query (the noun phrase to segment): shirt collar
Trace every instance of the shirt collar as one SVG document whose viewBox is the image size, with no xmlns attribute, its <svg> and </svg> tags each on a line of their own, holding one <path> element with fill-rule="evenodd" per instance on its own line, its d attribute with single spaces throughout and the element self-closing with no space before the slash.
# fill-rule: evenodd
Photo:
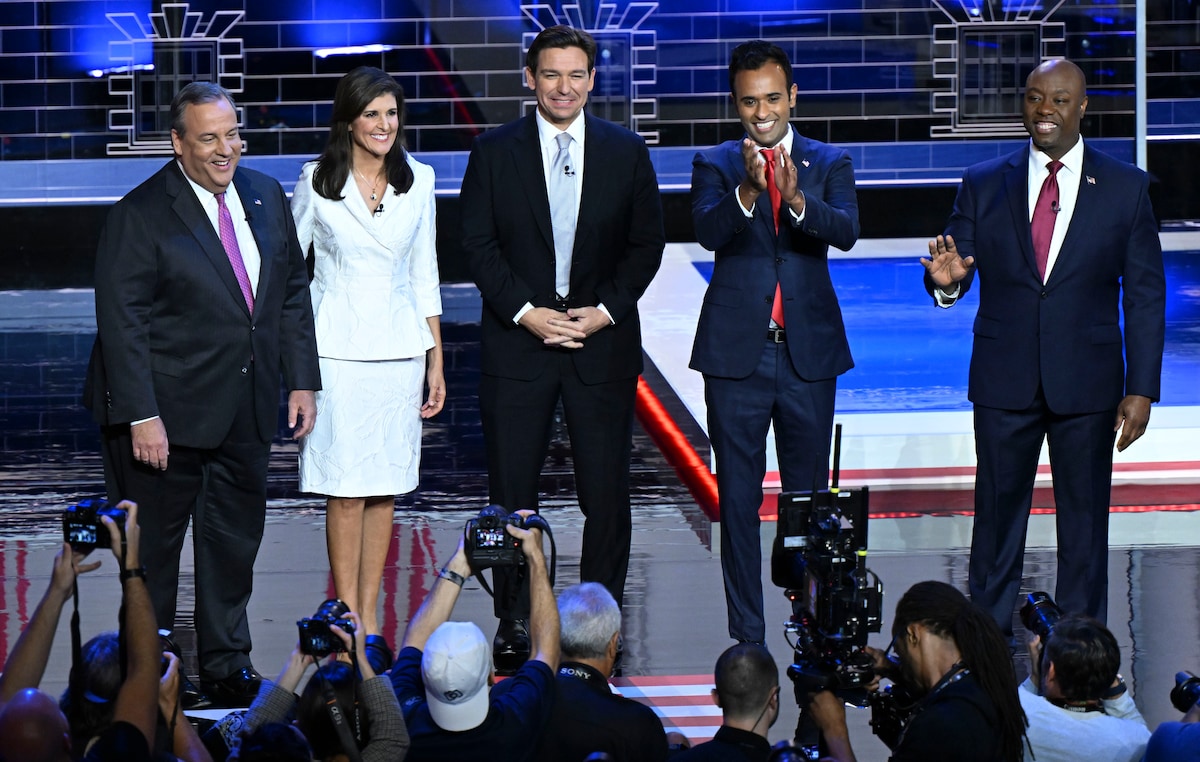
<svg viewBox="0 0 1200 762">
<path fill-rule="evenodd" d="M 759 146 L 759 150 L 765 150 L 769 148 L 773 148 L 777 145 L 782 145 L 786 153 L 790 156 L 792 152 L 795 134 L 794 129 L 789 125 L 788 130 L 780 141 L 774 145 L 770 146 Z"/>
<path fill-rule="evenodd" d="M 1084 141 L 1081 135 L 1076 143 L 1060 160 L 1063 164 L 1063 168 L 1078 177 L 1082 175 L 1082 169 L 1084 150 Z M 1030 169 L 1036 172 L 1046 173 L 1046 165 L 1053 160 L 1038 148 L 1031 140 L 1030 144 L 1029 161 Z"/>
<path fill-rule="evenodd" d="M 582 148 L 585 131 L 585 114 L 581 111 L 577 118 L 564 130 L 550 123 L 539 111 L 535 111 L 540 143 L 544 145 L 550 143 L 554 143 L 558 134 L 564 131 L 571 135 L 575 142 Z"/>
<path fill-rule="evenodd" d="M 197 183 L 190 178 L 184 170 L 180 161 L 176 158 L 176 163 L 179 168 L 181 173 L 196 195 L 203 205 L 207 205 L 210 203 L 216 206 L 215 194 Z M 240 207 L 240 198 L 232 182 L 226 187 L 225 196 L 227 206 L 233 205 L 235 199 Z"/>
</svg>

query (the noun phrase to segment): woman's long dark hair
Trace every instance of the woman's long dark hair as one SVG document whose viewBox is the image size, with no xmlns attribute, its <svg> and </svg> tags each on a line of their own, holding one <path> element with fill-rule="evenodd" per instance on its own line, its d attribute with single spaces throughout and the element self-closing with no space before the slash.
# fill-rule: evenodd
<svg viewBox="0 0 1200 762">
<path fill-rule="evenodd" d="M 960 591 L 943 582 L 926 581 L 915 584 L 906 592 L 897 605 L 892 631 L 894 639 L 904 637 L 910 624 L 921 623 L 936 635 L 953 640 L 958 648 L 963 663 L 975 677 L 993 705 L 998 719 L 1001 738 L 1000 754 L 1003 760 L 1019 762 L 1023 755 L 1023 740 L 1027 723 L 1018 695 L 1018 688 L 1007 643 L 998 626 L 988 613 L 965 597 Z"/>
<path fill-rule="evenodd" d="M 399 111 L 399 129 L 394 143 L 384 160 L 388 181 L 396 190 L 397 195 L 409 191 L 413 182 L 413 173 L 408 164 L 403 138 L 404 118 L 404 88 L 390 75 L 375 67 L 358 67 L 342 77 L 336 88 L 327 143 L 314 174 L 314 189 L 323 197 L 333 200 L 342 200 L 341 192 L 352 168 L 352 142 L 350 126 L 374 99 L 389 94 L 395 97 Z"/>
</svg>

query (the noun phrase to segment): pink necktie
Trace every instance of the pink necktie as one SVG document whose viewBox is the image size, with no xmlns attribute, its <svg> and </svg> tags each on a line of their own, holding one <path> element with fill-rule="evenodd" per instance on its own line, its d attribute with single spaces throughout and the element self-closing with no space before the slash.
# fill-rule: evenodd
<svg viewBox="0 0 1200 762">
<path fill-rule="evenodd" d="M 1031 232 L 1036 262 L 1040 278 L 1045 280 L 1049 254 L 1056 218 L 1059 211 L 1059 188 L 1056 177 L 1057 172 L 1063 165 L 1061 161 L 1055 160 L 1048 163 L 1049 174 L 1042 186 L 1035 206 L 1031 224 Z"/>
<path fill-rule="evenodd" d="M 234 272 L 249 311 L 253 315 L 254 303 L 254 296 L 237 240 L 231 215 L 225 201 L 225 192 L 215 194 L 218 203 L 219 213 L 219 231 L 221 241 Z"/>
<path fill-rule="evenodd" d="M 779 229 L 779 217 L 781 202 L 781 193 L 775 182 L 775 154 L 773 149 L 761 149 L 765 162 L 765 175 L 768 193 L 771 205 L 776 234 Z M 773 303 L 771 317 L 778 326 L 784 327 L 784 319 L 781 289 L 780 284 L 777 282 Z"/>
</svg>

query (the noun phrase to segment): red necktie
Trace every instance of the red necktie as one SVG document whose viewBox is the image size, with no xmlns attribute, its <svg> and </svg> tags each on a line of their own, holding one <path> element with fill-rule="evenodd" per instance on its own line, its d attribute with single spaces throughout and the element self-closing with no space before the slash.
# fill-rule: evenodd
<svg viewBox="0 0 1200 762">
<path fill-rule="evenodd" d="M 1063 165 L 1061 161 L 1054 160 L 1048 163 L 1049 174 L 1042 186 L 1035 206 L 1031 223 L 1031 232 L 1036 262 L 1040 278 L 1045 280 L 1049 254 L 1056 218 L 1059 211 L 1059 188 L 1056 177 L 1057 172 Z"/>
<path fill-rule="evenodd" d="M 771 205 L 775 230 L 778 234 L 779 226 L 779 218 L 781 202 L 781 193 L 775 182 L 775 154 L 773 149 L 761 149 L 765 162 L 765 175 L 768 193 Z M 783 302 L 780 285 L 777 283 L 772 309 L 771 318 L 780 327 L 784 326 Z"/>
</svg>

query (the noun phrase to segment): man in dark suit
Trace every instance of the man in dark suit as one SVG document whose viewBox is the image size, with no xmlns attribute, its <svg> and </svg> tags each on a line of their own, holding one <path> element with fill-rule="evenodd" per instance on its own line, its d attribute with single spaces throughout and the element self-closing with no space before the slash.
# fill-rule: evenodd
<svg viewBox="0 0 1200 762">
<path fill-rule="evenodd" d="M 764 41 L 750 41 L 733 49 L 729 70 L 732 98 L 747 136 L 697 154 L 693 162 L 692 213 L 698 242 L 715 253 L 715 265 L 699 318 L 690 366 L 704 375 L 710 441 L 713 447 L 720 503 L 721 553 L 731 638 L 758 643 L 765 642 L 759 514 L 766 463 L 766 436 L 773 422 L 783 491 L 813 490 L 826 488 L 837 377 L 853 366 L 840 309 L 828 268 L 828 246 L 850 250 L 860 231 L 851 157 L 843 150 L 800 136 L 787 122 L 798 95 L 789 60 L 782 49 Z"/>
<path fill-rule="evenodd" d="M 637 301 L 658 269 L 665 241 L 657 180 L 644 141 L 636 134 L 583 112 L 595 79 L 595 42 L 588 33 L 557 25 L 541 31 L 529 48 L 524 76 L 538 103 L 535 112 L 476 138 L 461 189 L 463 243 L 472 275 L 483 296 L 480 403 L 492 501 L 511 511 L 537 508 L 539 477 L 548 449 L 556 405 L 561 401 L 570 438 L 580 508 L 586 517 L 580 566 L 580 580 L 602 583 L 620 604 L 627 572 L 631 532 L 629 466 L 636 385 L 643 364 Z M 497 573 L 496 613 L 501 619 L 496 646 L 497 666 L 502 672 L 528 652 L 528 639 L 515 621 L 522 612 L 520 585 L 511 584 Z"/>
<path fill-rule="evenodd" d="M 136 501 L 142 508 L 143 555 L 159 627 L 174 626 L 180 554 L 190 519 L 193 526 L 196 575 L 196 627 L 202 685 L 216 700 L 229 705 L 249 705 L 260 681 L 250 662 L 251 639 L 245 610 L 252 588 L 252 570 L 264 529 L 268 456 L 278 422 L 280 377 L 288 393 L 288 423 L 297 439 L 310 432 L 315 416 L 314 390 L 321 388 L 305 264 L 284 192 L 274 179 L 236 166 L 242 150 L 236 108 L 229 93 L 213 83 L 190 83 L 176 95 L 170 111 L 175 158 L 112 207 L 100 240 L 96 263 L 97 339 L 88 373 L 85 402 L 101 426 L 108 497 Z"/>
<path fill-rule="evenodd" d="M 1157 225 L 1149 202 L 1147 174 L 1086 146 L 1079 133 L 1087 102 L 1085 77 L 1075 63 L 1053 59 L 1038 66 L 1027 78 L 1022 114 L 1032 144 L 1010 155 L 967 168 L 945 234 L 929 242 L 930 259 L 924 259 L 926 286 L 939 306 L 951 306 L 968 291 L 978 273 L 980 298 L 969 375 L 969 398 L 973 402 L 977 457 L 974 524 L 969 570 L 969 591 L 1009 636 L 1021 581 L 1025 538 L 1039 454 L 1045 438 L 1051 453 L 1058 534 L 1058 578 L 1055 599 L 1060 607 L 1105 621 L 1107 598 L 1107 545 L 1113 442 L 1122 451 L 1145 432 L 1152 402 L 1158 400 L 1165 327 L 1165 280 Z"/>
</svg>

